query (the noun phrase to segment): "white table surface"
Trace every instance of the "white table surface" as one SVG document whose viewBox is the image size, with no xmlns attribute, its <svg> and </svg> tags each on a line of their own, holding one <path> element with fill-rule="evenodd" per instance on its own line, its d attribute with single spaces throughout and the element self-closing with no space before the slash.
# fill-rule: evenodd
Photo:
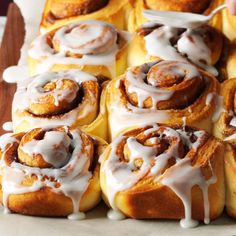
<svg viewBox="0 0 236 236">
<path fill-rule="evenodd" d="M 189 229 L 184 229 L 180 227 L 178 221 L 164 220 L 139 220 L 127 219 L 120 221 L 113 221 L 106 218 L 107 209 L 104 204 L 101 204 L 97 207 L 88 213 L 86 219 L 79 221 L 73 221 L 65 219 L 52 218 L 32 217 L 13 214 L 5 215 L 0 210 L 0 235 L 3 236 L 75 236 L 79 235 L 88 236 L 144 236 L 196 236 L 225 236 L 236 235 L 236 222 L 225 215 L 219 219 L 212 222 L 208 225 L 200 224 L 197 228 Z"/>
</svg>

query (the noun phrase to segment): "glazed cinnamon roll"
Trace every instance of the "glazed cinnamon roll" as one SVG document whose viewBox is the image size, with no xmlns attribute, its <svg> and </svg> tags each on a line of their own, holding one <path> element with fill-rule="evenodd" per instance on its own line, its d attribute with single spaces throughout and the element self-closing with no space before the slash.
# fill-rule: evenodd
<svg viewBox="0 0 236 236">
<path fill-rule="evenodd" d="M 1 201 L 6 211 L 35 216 L 42 216 L 61 217 L 68 216 L 69 219 L 81 219 L 85 217 L 84 212 L 90 210 L 100 201 L 99 166 L 97 163 L 97 159 L 107 144 L 98 138 L 94 138 L 83 132 L 78 130 L 74 130 L 64 126 L 44 129 L 40 128 L 34 129 L 26 133 L 13 134 L 9 133 L 0 137 L 0 154 L 1 160 L 0 164 L 1 186 Z"/>
<path fill-rule="evenodd" d="M 206 130 L 211 132 L 212 124 L 212 119 L 217 103 L 219 84 L 216 78 L 189 63 L 170 61 L 165 61 L 159 60 L 159 61 L 147 63 L 140 66 L 129 68 L 124 75 L 112 81 L 108 87 L 107 103 L 109 126 L 110 133 L 112 138 L 130 128 L 152 123 L 152 122 L 178 124 L 186 124 Z"/>
<path fill-rule="evenodd" d="M 46 2 L 40 27 L 41 32 L 46 32 L 57 28 L 67 24 L 75 21 L 82 20 L 95 19 L 105 21 L 110 23 L 121 29 L 125 29 L 126 17 L 126 12 L 131 6 L 128 0 L 121 0 L 123 1 L 115 0 L 68 0 L 47 0 Z"/>
<path fill-rule="evenodd" d="M 103 193 L 106 201 L 115 211 L 108 212 L 108 217 L 112 219 L 121 219 L 123 214 L 126 216 L 137 219 L 181 219 L 181 226 L 186 227 L 194 227 L 198 224 L 196 220 L 204 221 L 207 225 L 212 220 L 220 216 L 224 207 L 224 194 L 225 196 L 224 183 L 223 158 L 224 147 L 222 143 L 204 131 L 192 128 L 187 126 L 154 124 L 133 130 L 120 136 L 111 143 L 106 149 L 101 158 L 100 180 Z"/>
<path fill-rule="evenodd" d="M 150 10 L 169 11 L 188 12 L 208 15 L 211 11 L 221 4 L 224 3 L 224 0 L 200 0 L 202 1 L 194 0 L 183 0 L 177 1 L 173 0 L 169 1 L 161 0 L 137 0 L 134 8 L 129 17 L 128 22 L 128 27 L 129 31 L 133 32 L 138 28 L 145 22 L 148 20 L 143 17 L 142 12 L 144 10 Z M 221 13 L 218 13 L 213 19 L 210 23 L 210 24 L 219 29 L 223 28 L 222 27 L 221 17 Z"/>
<path fill-rule="evenodd" d="M 33 75 L 48 71 L 56 71 L 68 69 L 80 69 L 96 76 L 100 76 L 110 78 L 120 74 L 125 70 L 126 64 L 126 48 L 128 40 L 128 34 L 123 31 L 119 31 L 113 26 L 104 22 L 93 20 L 88 20 L 69 24 L 55 30 L 39 36 L 32 42 L 31 47 L 28 53 L 29 55 L 29 62 L 30 74 Z"/>
<path fill-rule="evenodd" d="M 231 144 L 235 147 L 236 147 L 236 116 L 235 118 L 236 111 L 236 97 L 235 99 L 236 91 L 236 78 L 225 81 L 221 86 L 220 93 L 220 95 L 218 105 L 218 114 L 216 118 L 217 119 L 214 125 L 214 130 L 213 128 L 214 134 L 215 136 Z"/>
<path fill-rule="evenodd" d="M 168 26 L 155 24 L 153 21 L 145 24 L 138 30 L 129 46 L 128 61 L 129 66 L 134 66 L 142 64 L 146 62 L 159 59 L 183 61 L 184 62 L 189 61 L 202 68 L 215 76 L 218 75 L 218 71 L 214 66 L 220 59 L 223 53 L 224 37 L 222 33 L 212 27 L 206 25 L 201 27 L 187 30 L 179 28 L 173 28 Z"/>
<path fill-rule="evenodd" d="M 218 108 L 218 113 L 216 121 L 214 125 L 213 134 L 228 144 L 225 155 L 225 165 L 226 187 L 226 205 L 227 213 L 232 217 L 236 218 L 236 200 L 235 193 L 236 189 L 235 185 L 236 177 L 236 148 L 236 116 L 235 118 L 236 110 L 236 78 L 228 80 L 221 85 L 221 87 Z"/>
<path fill-rule="evenodd" d="M 66 71 L 45 73 L 26 80 L 19 84 L 13 100 L 12 116 L 13 124 L 13 131 L 18 132 L 27 131 L 33 128 L 40 127 L 44 127 L 50 125 L 67 125 L 73 127 L 71 128 L 83 127 L 90 124 L 99 123 L 101 127 L 96 127 L 96 131 L 99 132 L 100 128 L 105 132 L 106 128 L 106 124 L 102 125 L 102 123 L 96 119 L 98 117 L 99 109 L 99 96 L 100 98 L 99 85 L 95 76 L 76 70 L 69 70 L 71 71 Z"/>
</svg>

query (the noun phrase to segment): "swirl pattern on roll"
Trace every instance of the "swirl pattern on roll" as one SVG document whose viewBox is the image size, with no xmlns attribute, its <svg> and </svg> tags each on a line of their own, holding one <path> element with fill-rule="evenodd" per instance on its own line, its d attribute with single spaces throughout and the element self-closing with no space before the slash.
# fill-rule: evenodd
<svg viewBox="0 0 236 236">
<path fill-rule="evenodd" d="M 104 66 L 113 76 L 116 69 L 114 64 L 116 63 L 116 58 L 119 52 L 126 46 L 128 38 L 126 33 L 122 31 L 118 31 L 113 25 L 100 21 L 94 20 L 85 20 L 65 25 L 59 28 L 39 36 L 32 42 L 31 47 L 28 53 L 33 65 L 36 64 L 36 72 L 43 72 L 48 71 L 59 65 L 73 65 L 79 69 L 88 66 Z"/>
<path fill-rule="evenodd" d="M 219 85 L 216 78 L 192 65 L 188 63 L 172 61 L 163 61 L 158 61 L 152 62 L 139 66 L 129 68 L 126 73 L 115 81 L 111 82 L 110 86 L 108 89 L 109 95 L 107 101 L 111 132 L 116 135 L 120 131 L 136 125 L 141 125 L 153 122 L 170 123 L 174 124 L 179 123 L 187 123 L 196 126 L 200 124 L 204 127 L 198 127 L 211 131 L 210 127 L 211 119 L 215 109 Z M 206 124 L 201 123 L 204 119 L 209 119 Z"/>
<path fill-rule="evenodd" d="M 2 203 L 6 210 L 30 215 L 53 216 L 58 216 L 83 217 L 83 213 L 80 213 L 80 209 L 85 212 L 99 201 L 100 195 L 98 180 L 98 176 L 96 168 L 96 142 L 88 135 L 78 130 L 74 130 L 64 127 L 49 128 L 45 129 L 39 128 L 34 129 L 26 133 L 11 134 L 6 134 L 0 137 L 1 169 Z M 90 191 L 94 188 L 94 198 L 86 206 L 86 199 L 82 199 L 87 190 Z M 93 198 L 93 194 L 89 196 Z"/>
<path fill-rule="evenodd" d="M 98 112 L 99 96 L 99 86 L 96 77 L 78 70 L 72 70 L 66 71 L 44 73 L 28 79 L 19 85 L 13 101 L 13 122 L 14 130 L 22 131 L 41 126 L 41 127 L 49 125 L 67 125 L 77 127 L 81 125 L 90 124 L 96 117 Z M 22 124 L 26 122 L 28 125 Z"/>
<path fill-rule="evenodd" d="M 210 218 L 215 217 L 212 207 L 213 204 L 220 204 L 220 210 L 217 214 L 219 215 L 223 209 L 223 201 L 224 191 L 218 194 L 216 202 L 210 202 L 214 193 L 223 188 L 223 169 L 222 165 L 223 159 L 222 144 L 214 138 L 209 136 L 205 131 L 176 125 L 170 126 L 155 124 L 141 128 L 132 130 L 115 139 L 106 150 L 103 155 L 101 170 L 101 177 L 102 189 L 111 207 L 115 210 L 119 210 L 129 216 L 136 218 L 162 218 L 177 219 L 184 218 L 181 223 L 184 225 L 194 226 L 195 223 L 192 219 L 204 220 L 205 223 L 209 223 Z M 173 195 L 168 193 L 166 186 L 172 190 L 182 202 L 182 209 L 179 208 L 178 201 L 175 201 Z M 196 201 L 191 199 L 197 198 L 198 194 L 202 194 L 201 205 L 195 206 Z M 219 185 L 210 190 L 213 195 L 210 197 L 208 189 L 217 182 Z M 200 193 L 193 193 L 192 186 L 198 186 Z M 217 156 L 219 149 L 221 149 L 221 157 Z M 167 203 L 163 207 L 162 204 L 164 198 Z M 204 159 L 200 154 L 205 151 Z M 216 176 L 221 176 L 219 180 Z M 192 202 L 194 202 L 192 209 Z"/>
<path fill-rule="evenodd" d="M 229 80 L 228 80 L 221 84 L 220 95 L 218 103 L 218 115 L 215 120 L 214 129 L 214 135 L 219 138 L 233 145 L 233 147 L 236 147 L 236 116 L 235 118 L 236 110 L 236 79 L 234 78 Z"/>
<path fill-rule="evenodd" d="M 222 52 L 223 42 L 223 38 L 222 34 L 211 26 L 203 26 L 198 28 L 190 29 L 185 30 L 180 28 L 173 28 L 168 26 L 162 25 L 158 25 L 152 22 L 148 22 L 139 29 L 139 33 L 141 37 L 144 37 L 145 45 L 145 50 L 151 59 L 154 57 L 159 58 L 166 60 L 176 60 L 185 62 L 189 61 L 202 68 L 215 76 L 218 75 L 218 71 L 214 66 L 220 58 Z"/>
</svg>

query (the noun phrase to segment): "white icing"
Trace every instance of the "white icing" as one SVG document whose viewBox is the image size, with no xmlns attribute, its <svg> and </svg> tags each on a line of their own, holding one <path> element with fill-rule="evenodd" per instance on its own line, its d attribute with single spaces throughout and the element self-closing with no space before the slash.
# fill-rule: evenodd
<svg viewBox="0 0 236 236">
<path fill-rule="evenodd" d="M 187 60 L 179 54 L 175 48 L 171 45 L 170 39 L 178 35 L 179 30 L 175 28 L 172 28 L 168 26 L 162 26 L 152 31 L 151 33 L 144 37 L 147 51 L 150 56 L 156 56 L 161 58 L 165 60 L 175 60 L 179 61 L 186 62 Z"/>
<path fill-rule="evenodd" d="M 236 117 L 233 117 L 230 122 L 229 124 L 232 126 L 236 127 Z"/>
<path fill-rule="evenodd" d="M 215 15 L 217 13 L 223 9 L 227 7 L 227 4 L 223 4 L 212 10 L 210 14 L 206 15 L 193 13 L 185 12 L 168 11 L 152 10 L 144 10 L 142 13 L 147 19 L 155 22 L 158 24 L 162 24 L 172 26 L 172 27 L 189 28 L 193 29 L 202 25 L 206 25 Z"/>
<path fill-rule="evenodd" d="M 143 12 L 143 16 L 145 16 L 149 21 L 153 21 L 157 24 L 162 24 L 173 27 L 184 28 L 195 28 L 204 24 L 206 24 L 209 19 L 208 17 L 201 14 L 197 14 L 185 12 L 168 11 L 152 10 L 144 10 Z"/>
<path fill-rule="evenodd" d="M 8 67 L 5 71 L 4 69 L 3 76 L 3 80 L 7 82 L 8 83 L 19 83 L 23 80 L 28 77 L 28 70 L 27 66 L 10 66 L 12 67 Z"/>
<path fill-rule="evenodd" d="M 145 45 L 148 55 L 158 57 L 165 60 L 174 60 L 183 62 L 187 62 L 187 58 L 195 64 L 201 67 L 206 70 L 210 73 L 216 76 L 219 75 L 217 71 L 212 65 L 211 56 L 211 52 L 205 43 L 201 33 L 204 30 L 200 28 L 198 29 L 194 29 L 185 31 L 180 37 L 179 35 L 180 29 L 167 26 L 162 26 L 150 32 L 151 33 L 144 37 L 145 41 Z M 178 41 L 175 46 L 171 44 L 171 38 L 179 37 Z M 187 57 L 183 56 L 184 53 Z"/>
<path fill-rule="evenodd" d="M 70 95 L 70 93 L 68 90 L 64 90 L 56 89 L 52 91 L 46 92 L 44 91 L 43 86 L 49 82 L 53 81 L 57 81 L 59 86 L 61 80 L 65 79 L 75 81 L 79 87 L 81 83 L 88 81 L 96 81 L 95 77 L 79 70 L 71 70 L 69 71 L 51 72 L 47 72 L 34 77 L 25 79 L 25 81 L 22 80 L 20 84 L 18 84 L 18 88 L 14 96 L 12 109 L 13 111 L 13 130 L 15 130 L 22 122 L 27 121 L 29 124 L 29 129 L 39 127 L 56 126 L 65 125 L 69 126 L 73 124 L 77 119 L 87 116 L 94 108 L 94 104 L 97 102 L 95 97 L 92 92 L 88 91 L 91 98 L 91 105 L 87 104 L 83 109 L 79 106 L 67 112 L 60 116 L 53 116 L 53 119 L 46 117 L 34 116 L 17 114 L 26 111 L 27 111 L 31 102 L 40 103 L 40 98 L 48 94 L 53 95 L 55 105 L 57 105 L 60 101 L 66 97 L 67 100 L 72 101 L 75 94 Z"/>
<path fill-rule="evenodd" d="M 216 76 L 218 75 L 218 72 L 215 67 L 212 66 L 211 54 L 212 54 L 210 50 L 204 41 L 204 37 L 200 34 L 203 33 L 204 35 L 204 29 L 198 28 L 196 29 L 189 29 L 181 35 L 181 36 L 177 43 L 177 50 L 181 53 L 186 54 L 189 60 L 190 60 L 194 63 L 212 74 Z"/>
<path fill-rule="evenodd" d="M 57 30 L 53 38 L 53 40 L 60 44 L 60 52 L 64 53 L 69 52 L 80 54 L 94 54 L 103 53 L 109 49 L 108 47 L 115 44 L 117 40 L 117 34 L 113 26 L 106 23 L 100 22 L 93 20 L 83 22 L 75 23 L 68 25 Z M 104 30 L 105 27 L 110 30 Z"/>
<path fill-rule="evenodd" d="M 122 220 L 126 218 L 125 216 L 121 211 L 117 210 L 110 209 L 107 214 L 107 217 L 111 220 Z"/>
<path fill-rule="evenodd" d="M 189 228 L 196 227 L 198 223 L 192 219 L 192 211 L 191 207 L 192 203 L 191 199 L 191 191 L 193 186 L 197 186 L 201 189 L 203 194 L 204 210 L 204 223 L 207 224 L 210 222 L 209 217 L 209 208 L 208 189 L 210 185 L 216 183 L 216 178 L 214 174 L 210 179 L 206 180 L 201 171 L 200 167 L 192 167 L 190 158 L 186 158 L 177 162 L 173 167 L 168 169 L 165 173 L 164 177 L 161 181 L 162 184 L 166 185 L 172 189 L 178 196 L 182 201 L 184 206 L 185 212 L 185 218 L 181 220 L 181 226 L 185 228 Z"/>
<path fill-rule="evenodd" d="M 214 93 L 209 93 L 206 98 L 206 105 L 210 105 L 213 99 L 215 98 L 216 94 Z"/>
<path fill-rule="evenodd" d="M 69 159 L 68 152 L 70 144 L 70 138 L 64 132 L 58 131 L 48 131 L 47 133 L 46 131 L 44 138 L 41 140 L 37 140 L 33 139 L 32 141 L 28 142 L 21 147 L 22 151 L 32 157 L 39 154 L 43 157 L 44 161 L 45 161 L 50 164 L 55 168 L 59 168 L 63 166 L 67 163 Z"/>
<path fill-rule="evenodd" d="M 37 67 L 37 72 L 40 73 L 50 70 L 54 65 L 59 64 L 63 64 L 90 65 L 103 65 L 107 67 L 110 71 L 113 77 L 115 73 L 116 56 L 118 51 L 118 46 L 116 42 L 117 34 L 115 34 L 115 29 L 110 24 L 94 20 L 79 22 L 71 24 L 67 26 L 62 27 L 55 35 L 55 41 L 62 41 L 59 52 L 58 53 L 52 48 L 48 45 L 46 40 L 47 34 L 42 35 L 35 39 L 32 43 L 31 47 L 29 51 L 29 56 L 39 61 L 39 65 Z M 72 37 L 70 34 L 63 40 L 63 35 L 67 28 L 72 28 L 77 25 L 93 25 L 92 30 L 91 27 L 88 31 L 84 31 L 81 36 L 81 30 L 75 29 L 72 33 Z M 94 42 L 94 38 L 103 31 L 101 31 L 104 26 L 106 26 L 111 29 L 110 33 L 108 32 L 105 38 L 98 37 L 100 39 Z M 68 51 L 78 53 L 82 52 L 81 58 L 71 57 L 67 56 L 66 53 Z M 113 37 L 112 44 L 107 44 L 106 41 L 109 37 Z M 85 45 L 88 41 L 94 43 L 94 46 L 89 45 L 86 48 Z M 93 54 L 89 53 L 93 48 L 94 50 Z M 81 46 L 79 50 L 77 47 L 79 44 Z M 124 32 L 121 32 L 121 35 L 124 35 Z M 105 46 L 106 50 L 103 50 Z M 95 24 L 97 27 L 96 29 Z"/>
<path fill-rule="evenodd" d="M 148 97 L 152 97 L 153 101 L 153 105 L 157 102 L 169 99 L 172 95 L 172 92 L 167 90 L 159 89 L 150 85 L 144 83 L 144 78 L 145 80 L 146 76 L 145 74 L 136 76 L 130 71 L 127 71 L 126 76 L 127 81 L 131 82 L 130 83 L 130 85 L 128 89 L 128 92 L 131 93 L 135 92 L 138 96 L 138 100 L 139 102 L 138 107 L 143 107 L 143 103 Z"/>
<path fill-rule="evenodd" d="M 12 133 L 7 133 L 1 136 L 0 137 L 0 149 L 3 150 L 4 150 L 9 143 L 10 147 L 12 144 L 16 142 L 18 143 L 17 139 L 12 136 L 14 134 Z M 3 157 L 2 158 L 3 160 Z"/>
<path fill-rule="evenodd" d="M 209 224 L 209 212 L 208 191 L 208 187 L 217 181 L 212 169 L 212 177 L 206 181 L 199 166 L 192 166 L 191 159 L 186 156 L 182 160 L 179 156 L 179 143 L 182 142 L 188 146 L 190 151 L 195 151 L 203 144 L 202 137 L 206 134 L 205 131 L 192 131 L 188 132 L 182 129 L 176 130 L 166 127 L 164 130 L 155 125 L 145 131 L 144 134 L 147 135 L 152 133 L 160 135 L 160 140 L 163 137 L 167 137 L 170 143 L 169 148 L 159 155 L 158 150 L 155 146 L 145 146 L 138 141 L 135 137 L 120 136 L 112 142 L 110 146 L 111 150 L 108 159 L 103 163 L 102 170 L 106 176 L 106 184 L 108 201 L 113 209 L 117 211 L 115 200 L 116 195 L 118 192 L 126 190 L 134 186 L 138 181 L 146 176 L 153 176 L 156 180 L 169 187 L 179 196 L 183 203 L 185 211 L 185 217 L 181 222 L 182 227 L 194 227 L 198 223 L 192 220 L 191 199 L 191 188 L 196 185 L 202 190 L 204 203 L 204 214 L 205 212 L 204 222 Z M 117 153 L 118 146 L 125 141 L 124 149 L 128 150 L 129 158 L 125 157 L 125 161 L 120 160 L 120 158 Z M 163 173 L 162 172 L 168 163 L 169 158 L 175 158 L 176 163 L 170 167 Z M 140 158 L 142 162 L 141 166 L 137 167 L 134 162 Z M 191 141 L 190 138 L 193 134 L 196 138 L 195 141 Z M 154 142 L 159 141 L 156 138 Z M 153 137 L 149 139 L 153 141 Z"/>
<path fill-rule="evenodd" d="M 53 192 L 58 193 L 62 193 L 67 197 L 71 198 L 73 205 L 73 214 L 68 217 L 74 220 L 77 213 L 77 219 L 82 219 L 79 209 L 80 200 L 83 194 L 86 190 L 88 186 L 89 179 L 91 178 L 91 174 L 89 170 L 91 160 L 89 156 L 82 152 L 82 141 L 78 130 L 71 131 L 72 139 L 69 144 L 73 147 L 73 151 L 70 155 L 68 162 L 60 168 L 49 169 L 47 168 L 42 169 L 34 167 L 29 167 L 15 161 L 13 156 L 13 161 L 10 165 L 6 165 L 3 157 L 2 159 L 0 169 L 0 173 L 2 177 L 3 205 L 7 210 L 8 202 L 8 196 L 11 194 L 22 194 L 31 192 L 35 192 L 39 190 L 44 187 L 50 187 Z M 7 143 L 11 144 L 15 142 L 14 138 L 9 135 L 0 137 L 0 147 L 4 154 L 8 150 Z M 36 175 L 37 177 L 32 186 L 23 186 L 21 183 L 24 178 L 31 175 Z M 49 180 L 51 178 L 56 179 L 60 186 L 55 186 L 54 182 Z M 48 141 L 45 145 L 50 149 L 49 145 L 53 144 L 55 140 Z M 53 139 L 57 138 L 54 134 L 47 138 Z M 49 179 L 43 180 L 43 176 L 48 176 Z M 43 152 L 47 149 L 45 147 L 39 152 Z"/>
<path fill-rule="evenodd" d="M 70 220 L 82 220 L 86 218 L 86 217 L 85 213 L 81 212 L 77 213 L 74 213 L 69 215 L 68 218 Z"/>
<path fill-rule="evenodd" d="M 128 100 L 125 104 L 122 100 L 122 95 L 119 91 L 118 95 L 116 94 L 110 94 L 112 103 L 109 106 L 109 125 L 111 128 L 112 138 L 116 137 L 120 132 L 128 128 L 136 126 L 143 126 L 152 123 L 162 123 L 167 121 L 170 117 L 168 110 L 158 110 L 156 107 L 157 102 L 167 100 L 171 98 L 173 91 L 163 88 L 155 87 L 154 83 L 149 74 L 148 82 L 154 85 L 146 84 L 145 80 L 147 77 L 147 72 L 151 70 L 149 69 L 157 63 L 161 66 L 161 71 L 156 71 L 155 77 L 162 76 L 172 76 L 172 74 L 176 75 L 185 76 L 184 79 L 187 80 L 191 79 L 197 76 L 201 78 L 201 76 L 195 66 L 181 62 L 177 62 L 171 67 L 167 64 L 170 62 L 163 61 L 161 62 L 153 62 L 145 64 L 141 66 L 140 71 L 134 73 L 132 70 L 128 70 L 125 78 L 128 83 L 128 92 L 136 94 L 138 102 L 137 106 L 132 105 Z M 143 102 L 148 98 L 152 98 L 152 108 L 143 108 Z M 115 87 L 119 89 L 120 83 L 124 80 L 122 77 L 115 82 Z"/>
<path fill-rule="evenodd" d="M 224 139 L 224 141 L 229 141 L 235 139 L 236 139 L 236 133 L 234 134 L 233 134 Z"/>
<path fill-rule="evenodd" d="M 134 106 L 129 103 L 128 102 L 127 107 L 123 106 L 118 102 L 114 101 L 109 108 L 110 109 L 109 122 L 109 126 L 112 127 L 112 139 L 114 139 L 120 132 L 125 130 L 128 128 L 136 126 L 144 126 L 148 124 L 156 122 L 160 123 L 164 122 L 170 118 L 170 116 L 166 110 L 154 110 L 139 108 Z"/>
<path fill-rule="evenodd" d="M 28 51 L 30 44 L 34 38 L 38 35 L 38 30 L 44 6 L 45 0 L 14 0 L 14 1 L 20 9 L 21 13 L 24 18 L 25 28 L 25 34 L 24 43 L 21 49 L 20 60 L 19 58 L 18 64 L 17 66 L 13 66 L 9 67 L 4 71 L 3 75 L 3 79 L 7 82 L 11 83 L 15 83 L 22 79 L 23 79 L 29 76 L 28 69 L 27 61 L 28 55 Z"/>
<path fill-rule="evenodd" d="M 14 1 L 18 6 L 20 9 L 21 13 L 24 18 L 25 28 L 25 32 L 24 45 L 22 46 L 20 59 L 18 63 L 19 66 L 23 66 L 27 65 L 27 51 L 29 47 L 30 43 L 39 32 L 38 31 L 39 26 L 42 16 L 45 0 L 33 0 L 35 1 L 27 0 L 14 0 Z"/>
<path fill-rule="evenodd" d="M 53 96 L 54 100 L 54 104 L 58 106 L 60 101 L 62 101 L 66 99 L 68 102 L 71 102 L 76 98 L 79 87 L 75 88 L 75 91 L 72 92 L 70 88 L 65 89 L 61 90 L 62 80 L 65 79 L 74 81 L 78 84 L 81 84 L 82 82 L 89 81 L 96 81 L 95 77 L 91 75 L 78 70 L 71 70 L 69 71 L 65 71 L 50 73 L 46 73 L 39 75 L 35 78 L 33 79 L 31 83 L 28 84 L 26 94 L 27 92 L 27 97 L 30 103 L 40 103 L 40 99 L 45 96 L 49 95 Z M 43 88 L 45 84 L 49 83 L 50 82 L 54 82 L 56 83 L 56 87 L 51 91 L 47 91 Z"/>
<path fill-rule="evenodd" d="M 3 130 L 8 131 L 12 131 L 13 130 L 13 126 L 12 122 L 5 122 L 2 126 Z"/>
<path fill-rule="evenodd" d="M 220 118 L 221 113 L 225 112 L 227 110 L 225 110 L 223 105 L 224 103 L 224 98 L 221 96 L 217 95 L 216 98 L 216 108 L 214 113 L 212 117 L 212 121 L 215 122 Z"/>
</svg>

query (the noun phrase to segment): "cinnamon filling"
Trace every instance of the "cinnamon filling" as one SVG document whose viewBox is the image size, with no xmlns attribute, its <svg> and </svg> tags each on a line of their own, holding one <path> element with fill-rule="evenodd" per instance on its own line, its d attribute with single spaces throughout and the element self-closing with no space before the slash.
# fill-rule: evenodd
<svg viewBox="0 0 236 236">
<path fill-rule="evenodd" d="M 137 68 L 134 68 L 132 71 L 134 78 L 134 82 L 128 78 L 126 74 L 126 79 L 122 80 L 120 84 L 120 89 L 122 93 L 132 105 L 137 106 L 144 108 L 154 108 L 158 110 L 179 109 L 183 109 L 192 104 L 200 97 L 203 91 L 207 88 L 208 84 L 207 80 L 200 74 L 194 74 L 192 70 L 192 65 L 185 67 L 186 64 L 182 63 L 173 62 L 161 61 L 152 66 L 146 71 L 141 71 Z M 137 89 L 134 84 L 135 80 L 139 81 L 140 72 L 143 77 L 144 77 L 142 82 L 144 85 L 142 88 L 141 84 Z"/>
<path fill-rule="evenodd" d="M 162 154 L 167 155 L 167 153 L 173 153 L 168 158 L 166 165 L 162 167 L 160 174 L 163 174 L 167 169 L 176 164 L 176 159 L 182 159 L 188 156 L 194 163 L 195 161 L 196 152 L 190 147 L 193 143 L 199 142 L 198 147 L 202 146 L 208 137 L 207 133 L 202 134 L 202 138 L 197 137 L 195 133 L 196 130 L 192 128 L 187 126 L 183 129 L 182 127 L 177 125 L 169 126 L 164 126 L 160 125 L 154 131 L 146 133 L 145 131 L 149 131 L 150 127 L 138 129 L 128 132 L 124 135 L 127 137 L 123 139 L 118 145 L 116 151 L 117 158 L 120 160 L 118 161 L 128 163 L 131 161 L 130 158 L 134 158 L 133 163 L 133 171 L 138 171 L 142 166 L 144 162 L 141 151 L 140 156 L 135 156 L 134 151 L 129 149 L 128 139 L 134 137 L 135 145 L 139 145 L 139 152 L 143 149 L 145 154 L 145 147 L 149 148 L 153 148 L 153 158 L 151 162 L 151 168 L 155 165 L 155 156 L 161 158 Z M 165 134 L 171 131 L 171 135 L 167 135 Z M 189 139 L 187 143 L 185 139 Z M 181 136 L 183 132 L 185 135 Z"/>
</svg>

